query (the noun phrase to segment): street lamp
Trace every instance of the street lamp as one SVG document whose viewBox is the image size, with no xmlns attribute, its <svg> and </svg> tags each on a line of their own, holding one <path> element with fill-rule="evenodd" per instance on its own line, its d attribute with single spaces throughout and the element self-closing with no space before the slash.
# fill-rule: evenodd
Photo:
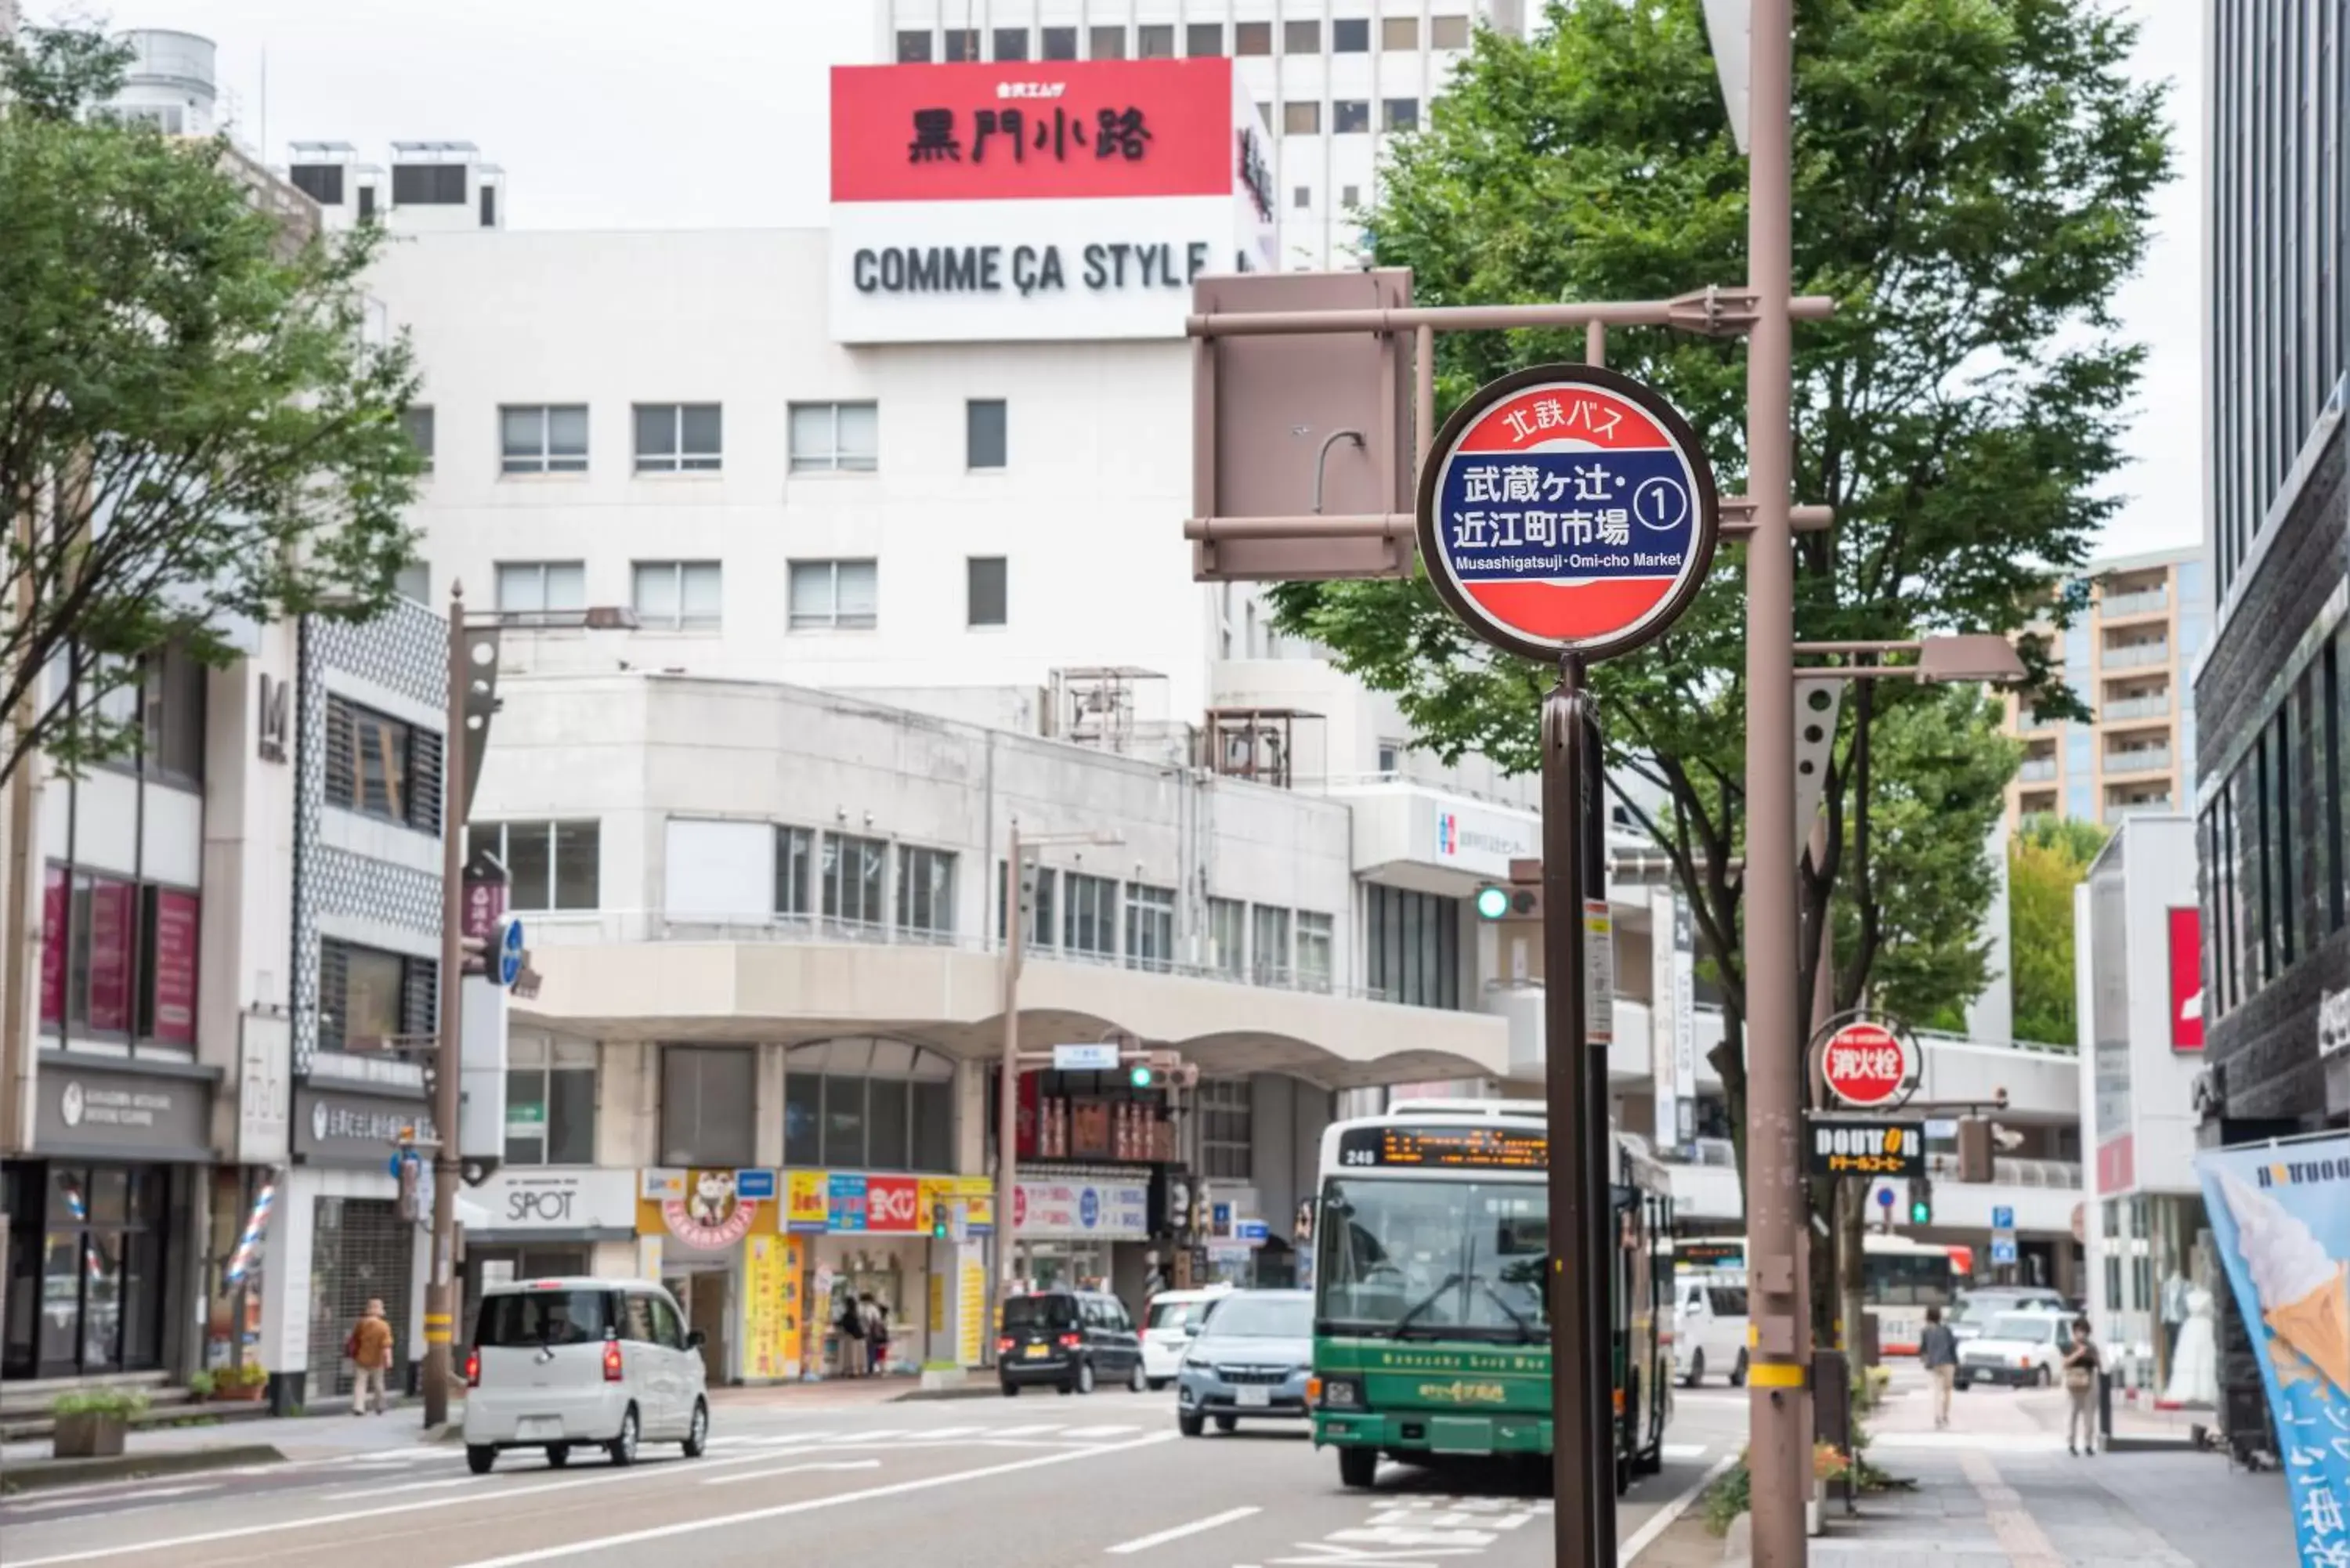
<svg viewBox="0 0 2350 1568">
<path fill-rule="evenodd" d="M 1018 992 L 1024 947 L 1026 876 L 1024 857 L 1028 850 L 1062 846 L 1116 846 L 1125 843 L 1123 835 L 1112 830 L 1062 832 L 1023 836 L 1016 816 L 1010 825 L 1006 863 L 1005 908 L 1002 973 L 1003 1020 L 1000 1076 L 997 1190 L 998 1303 L 1009 1295 L 1014 1276 L 1017 1105 L 1020 1042 Z"/>
<path fill-rule="evenodd" d="M 466 614 L 462 582 L 452 582 L 448 618 L 446 722 L 443 765 L 442 926 L 439 982 L 440 1038 L 435 1054 L 433 1111 L 438 1143 L 434 1159 L 432 1264 L 425 1307 L 424 1423 L 430 1428 L 448 1420 L 455 1305 L 453 1273 L 456 1189 L 462 1178 L 459 1136 L 462 1063 L 463 867 L 465 828 L 496 701 L 494 691 L 501 630 L 629 630 L 639 625 L 634 612 L 627 607 L 599 607 L 573 611 Z"/>
</svg>

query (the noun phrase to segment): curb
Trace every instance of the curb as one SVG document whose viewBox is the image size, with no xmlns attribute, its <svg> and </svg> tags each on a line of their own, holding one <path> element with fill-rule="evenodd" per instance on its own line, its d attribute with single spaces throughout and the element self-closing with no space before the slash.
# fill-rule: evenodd
<svg viewBox="0 0 2350 1568">
<path fill-rule="evenodd" d="M 1001 1391 L 994 1384 L 968 1384 L 958 1387 L 931 1390 L 912 1389 L 889 1397 L 884 1404 L 1003 1397 Z"/>
<path fill-rule="evenodd" d="M 0 1478 L 0 1493 L 9 1494 L 80 1483 L 188 1473 L 259 1464 L 285 1462 L 285 1454 L 270 1444 L 244 1444 L 120 1455 L 93 1459 L 36 1460 L 10 1467 Z"/>
</svg>

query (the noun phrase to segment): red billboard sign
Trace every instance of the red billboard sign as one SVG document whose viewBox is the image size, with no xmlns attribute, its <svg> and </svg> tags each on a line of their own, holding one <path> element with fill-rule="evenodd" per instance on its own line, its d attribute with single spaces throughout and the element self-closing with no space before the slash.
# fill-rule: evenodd
<svg viewBox="0 0 2350 1568">
<path fill-rule="evenodd" d="M 869 1176 L 866 1179 L 867 1214 L 865 1229 L 871 1232 L 909 1233 L 919 1230 L 919 1183 L 916 1178 Z"/>
<path fill-rule="evenodd" d="M 182 1044 L 195 1044 L 200 902 L 197 895 L 168 889 L 154 891 L 153 950 L 151 961 L 152 1002 L 152 1036 L 159 1041 Z"/>
<path fill-rule="evenodd" d="M 2199 909 L 2190 906 L 2171 908 L 2168 911 L 2168 956 L 2169 1039 L 2173 1051 L 2198 1052 L 2204 1050 L 2204 983 L 2202 974 L 2202 944 Z"/>
<path fill-rule="evenodd" d="M 45 1025 L 61 1023 L 65 1013 L 67 981 L 67 950 L 69 939 L 69 888 L 66 871 L 58 866 L 46 867 L 40 1001 L 40 1022 Z"/>
<path fill-rule="evenodd" d="M 1145 197 L 1232 195 L 1246 159 L 1234 139 L 1232 64 L 1224 58 L 836 66 L 831 74 L 831 192 L 835 202 Z"/>
<path fill-rule="evenodd" d="M 1835 1030 L 1823 1047 L 1821 1071 L 1827 1087 L 1844 1103 L 1859 1108 L 1895 1106 L 1905 1098 L 1919 1075 L 1915 1045 L 1906 1034 L 1878 1023 L 1856 1020 Z"/>
</svg>

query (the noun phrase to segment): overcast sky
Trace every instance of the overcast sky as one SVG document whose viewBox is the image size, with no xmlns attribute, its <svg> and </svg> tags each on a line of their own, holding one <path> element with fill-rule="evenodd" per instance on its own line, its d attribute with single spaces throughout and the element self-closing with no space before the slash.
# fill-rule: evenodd
<svg viewBox="0 0 2350 1568">
<path fill-rule="evenodd" d="M 470 140 L 508 171 L 508 222 L 515 227 L 632 227 L 820 224 L 825 221 L 827 67 L 870 59 L 874 37 L 870 0 L 736 0 L 659 11 L 631 0 L 81 0 L 71 8 L 126 26 L 172 27 L 208 36 L 218 45 L 221 85 L 240 135 L 282 162 L 288 140 L 347 140 L 380 161 L 390 140 Z M 2126 329 L 2152 350 L 2129 444 L 2135 461 L 2115 485 L 2129 501 L 2107 535 L 2106 550 L 2131 551 L 2192 543 L 2200 537 L 2202 443 L 2199 382 L 2201 6 L 2180 0 L 2126 0 L 2141 23 L 2140 75 L 2171 83 L 2180 176 L 2158 199 L 2158 234 L 2146 269 L 2118 302 Z M 32 0 L 26 11 L 50 19 L 68 7 Z M 724 15 L 723 26 L 684 26 L 686 16 Z"/>
</svg>

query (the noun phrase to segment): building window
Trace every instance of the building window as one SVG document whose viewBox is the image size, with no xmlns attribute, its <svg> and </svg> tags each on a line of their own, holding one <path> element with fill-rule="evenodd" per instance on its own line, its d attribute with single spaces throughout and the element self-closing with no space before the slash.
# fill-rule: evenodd
<svg viewBox="0 0 2350 1568">
<path fill-rule="evenodd" d="M 341 206 L 344 201 L 345 166 L 338 163 L 295 163 L 287 170 L 290 182 L 322 206 Z"/>
<path fill-rule="evenodd" d="M 656 561 L 634 563 L 632 604 L 641 627 L 647 629 L 715 629 L 722 625 L 723 581 L 721 564 L 713 561 L 691 562 Z"/>
<path fill-rule="evenodd" d="M 1360 187 L 1355 184 L 1347 184 L 1342 187 L 1341 195 L 1341 207 L 1351 211 L 1360 205 Z"/>
<path fill-rule="evenodd" d="M 412 561 L 400 568 L 395 577 L 395 592 L 403 598 L 421 605 L 429 605 L 431 597 L 431 580 L 429 565 L 420 561 Z"/>
<path fill-rule="evenodd" d="M 45 869 L 42 940 L 59 961 L 42 965 L 39 1018 L 44 1028 L 140 1039 L 191 1048 L 194 1045 L 201 901 L 197 893 L 80 873 L 53 864 Z"/>
<path fill-rule="evenodd" d="M 478 203 L 478 225 L 483 228 L 494 228 L 497 226 L 498 186 L 484 183 L 479 190 Z"/>
<path fill-rule="evenodd" d="M 433 472 L 435 452 L 435 424 L 433 408 L 424 405 L 412 405 L 401 411 L 400 421 L 402 431 L 421 460 L 423 472 L 428 474 Z"/>
<path fill-rule="evenodd" d="M 1072 872 L 1062 874 L 1066 891 L 1063 949 L 1073 954 L 1108 958 L 1116 957 L 1118 934 L 1118 885 L 1115 879 Z"/>
<path fill-rule="evenodd" d="M 1003 627 L 1008 624 L 1007 558 L 1000 556 L 967 557 L 967 626 L 973 628 Z"/>
<path fill-rule="evenodd" d="M 826 919 L 853 934 L 886 933 L 888 919 L 885 879 L 889 846 L 885 840 L 828 833 L 823 837 L 821 868 L 822 912 Z"/>
<path fill-rule="evenodd" d="M 1159 25 L 1142 25 L 1138 27 L 1138 58 L 1170 58 L 1175 57 L 1174 28 L 1171 24 Z"/>
<path fill-rule="evenodd" d="M 635 465 L 638 473 L 718 471 L 722 465 L 722 409 L 717 403 L 634 405 Z"/>
<path fill-rule="evenodd" d="M 951 940 L 956 929 L 955 886 L 956 856 L 952 852 L 919 846 L 899 847 L 896 928 L 918 940 Z"/>
<path fill-rule="evenodd" d="M 1208 967 L 1217 973 L 1236 981 L 1245 981 L 1247 974 L 1245 939 L 1245 903 L 1241 900 L 1211 897 L 1208 900 Z"/>
<path fill-rule="evenodd" d="M 467 196 L 467 165 L 461 163 L 395 163 L 392 168 L 392 199 L 394 206 L 418 204 L 464 205 Z"/>
<path fill-rule="evenodd" d="M 1129 883 L 1126 891 L 1125 961 L 1128 967 L 1165 972 L 1174 966 L 1175 897 L 1172 889 Z"/>
<path fill-rule="evenodd" d="M 968 400 L 966 405 L 966 431 L 967 467 L 973 470 L 994 470 L 1007 466 L 1007 405 L 1003 400 Z"/>
<path fill-rule="evenodd" d="M 325 796 L 327 804 L 437 836 L 441 829 L 442 737 L 331 695 L 328 702 L 325 765 Z"/>
<path fill-rule="evenodd" d="M 1284 52 L 1287 54 L 1321 54 L 1321 23 L 1318 19 L 1287 20 L 1284 25 Z"/>
<path fill-rule="evenodd" d="M 755 1053 L 749 1046 L 661 1046 L 660 1163 L 676 1168 L 735 1168 L 751 1165 L 756 1158 L 754 1124 L 756 1098 Z"/>
<path fill-rule="evenodd" d="M 392 1039 L 431 1036 L 437 1029 L 437 963 L 432 961 L 326 938 L 319 944 L 318 1048 L 337 1052 L 380 1050 Z"/>
<path fill-rule="evenodd" d="M 1029 35 L 1024 27 L 996 27 L 993 32 L 993 57 L 998 61 L 1012 62 L 1025 61 L 1029 57 Z"/>
<path fill-rule="evenodd" d="M 1437 49 L 1464 50 L 1470 45 L 1470 18 L 1464 15 L 1433 16 L 1430 20 L 1430 47 Z"/>
<path fill-rule="evenodd" d="M 1382 108 L 1382 128 L 1390 133 L 1416 130 L 1419 125 L 1419 101 L 1414 98 L 1384 99 Z"/>
<path fill-rule="evenodd" d="M 1291 911 L 1287 909 L 1257 905 L 1252 909 L 1253 971 L 1255 983 L 1266 985 L 1289 985 L 1292 975 Z"/>
<path fill-rule="evenodd" d="M 1090 28 L 1088 41 L 1089 57 L 1096 59 L 1121 59 L 1127 57 L 1127 39 L 1125 27 L 1118 26 L 1096 26 Z"/>
<path fill-rule="evenodd" d="M 1052 26 L 1042 28 L 1042 58 L 1047 61 L 1071 61 L 1077 58 L 1077 28 L 1072 26 Z"/>
<path fill-rule="evenodd" d="M 1027 903 L 1028 918 L 1023 940 L 1027 947 L 1050 950 L 1056 941 L 1057 925 L 1055 918 L 1058 873 L 1052 868 L 1035 867 L 1032 861 L 1033 875 Z M 1010 929 L 1004 904 L 1005 863 L 998 861 L 998 870 L 995 930 L 1000 940 Z"/>
<path fill-rule="evenodd" d="M 788 627 L 795 630 L 832 629 L 870 629 L 878 624 L 878 565 L 872 560 L 803 560 L 789 562 Z"/>
<path fill-rule="evenodd" d="M 1313 100 L 1290 100 L 1284 103 L 1284 130 L 1285 133 L 1302 135 L 1318 134 L 1320 128 L 1320 103 Z"/>
<path fill-rule="evenodd" d="M 790 469 L 795 472 L 874 472 L 878 466 L 878 414 L 875 403 L 804 403 L 790 406 Z"/>
<path fill-rule="evenodd" d="M 508 908 L 517 911 L 591 910 L 599 907 L 599 823 L 595 820 L 477 824 L 468 828 L 470 847 L 495 854 L 508 872 Z"/>
<path fill-rule="evenodd" d="M 972 63 L 980 60 L 980 34 L 977 28 L 947 28 L 942 33 L 944 59 L 950 63 Z"/>
<path fill-rule="evenodd" d="M 1215 57 L 1223 55 L 1223 31 L 1222 23 L 1188 23 L 1185 36 L 1185 54 L 1191 57 Z"/>
<path fill-rule="evenodd" d="M 775 831 L 775 912 L 778 917 L 804 918 L 813 913 L 811 877 L 816 836 L 810 829 L 779 825 Z"/>
<path fill-rule="evenodd" d="M 1334 950 L 1332 916 L 1302 911 L 1297 913 L 1295 927 L 1295 961 L 1298 988 L 1317 992 L 1329 992 L 1332 984 Z"/>
<path fill-rule="evenodd" d="M 1299 185 L 1294 188 L 1293 198 L 1293 206 L 1303 211 L 1311 207 L 1311 188 L 1305 185 Z"/>
<path fill-rule="evenodd" d="M 144 659 L 135 692 L 140 718 L 136 766 L 144 775 L 166 782 L 199 787 L 203 780 L 208 712 L 208 669 L 177 648 L 167 648 Z"/>
<path fill-rule="evenodd" d="M 1367 53 L 1371 47 L 1368 18 L 1341 18 L 1333 20 L 1331 26 L 1332 53 Z"/>
<path fill-rule="evenodd" d="M 594 1137 L 598 1048 L 591 1042 L 543 1040 L 518 1036 L 509 1040 L 504 1139 L 504 1159 L 510 1166 L 594 1165 Z"/>
<path fill-rule="evenodd" d="M 896 33 L 896 58 L 899 63 L 928 63 L 933 59 L 933 36 L 929 29 L 901 29 Z"/>
<path fill-rule="evenodd" d="M 501 613 L 523 615 L 580 611 L 586 607 L 584 562 L 500 562 L 495 565 L 496 607 Z"/>
<path fill-rule="evenodd" d="M 881 1171 L 945 1172 L 953 1169 L 953 1063 L 946 1055 L 907 1042 L 881 1039 L 833 1039 L 794 1048 L 786 1055 L 784 1157 L 788 1167 Z"/>
<path fill-rule="evenodd" d="M 1382 999 L 1392 1002 L 1457 1010 L 1460 1006 L 1460 952 L 1461 901 L 1372 883 L 1367 888 L 1367 984 Z"/>
<path fill-rule="evenodd" d="M 1234 31 L 1234 54 L 1241 57 L 1263 57 L 1272 54 L 1272 25 L 1268 22 L 1237 22 Z"/>
<path fill-rule="evenodd" d="M 1415 16 L 1390 16 L 1383 19 L 1381 25 L 1381 47 L 1387 51 L 1416 51 L 1419 47 L 1419 18 Z"/>
<path fill-rule="evenodd" d="M 1253 1085 L 1247 1078 L 1202 1078 L 1199 1086 L 1201 1172 L 1209 1180 L 1253 1181 Z"/>
<path fill-rule="evenodd" d="M 588 469 L 588 411 L 584 405 L 525 405 L 500 407 L 502 472 L 507 474 L 583 472 Z"/>
<path fill-rule="evenodd" d="M 1370 108 L 1367 100 L 1334 100 L 1332 107 L 1334 132 L 1337 134 L 1367 133 L 1370 128 Z"/>
</svg>

